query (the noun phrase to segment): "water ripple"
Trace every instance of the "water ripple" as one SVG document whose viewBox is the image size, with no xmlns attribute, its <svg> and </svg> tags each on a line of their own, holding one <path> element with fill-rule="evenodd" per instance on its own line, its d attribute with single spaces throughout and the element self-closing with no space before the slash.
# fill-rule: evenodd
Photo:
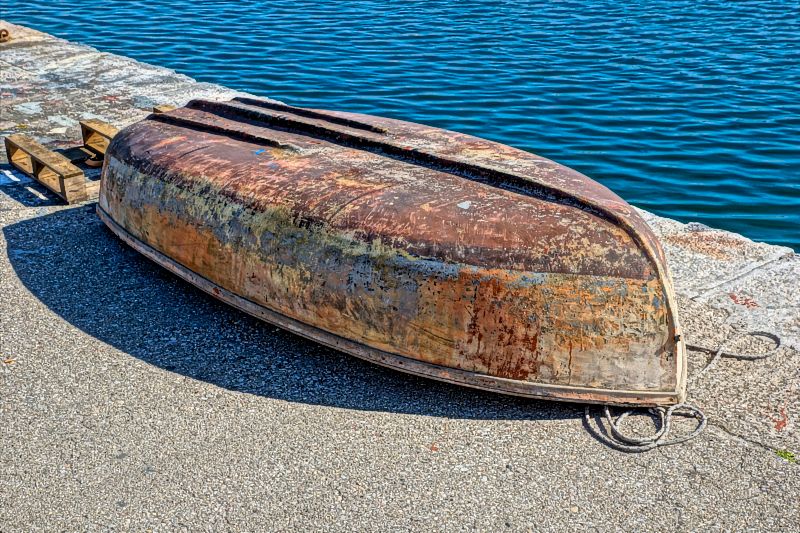
<svg viewBox="0 0 800 533">
<path fill-rule="evenodd" d="M 800 250 L 800 104 L 797 97 L 800 84 L 800 10 L 794 1 L 570 1 L 548 2 L 502 1 L 271 1 L 94 0 L 90 10 L 82 0 L 62 0 L 56 10 L 48 0 L 4 0 L 3 17 L 59 36 L 174 69 L 194 77 L 302 105 L 384 115 L 467 132 L 539 153 L 575 168 L 606 184 L 632 203 L 665 216 L 701 222 Z"/>
</svg>

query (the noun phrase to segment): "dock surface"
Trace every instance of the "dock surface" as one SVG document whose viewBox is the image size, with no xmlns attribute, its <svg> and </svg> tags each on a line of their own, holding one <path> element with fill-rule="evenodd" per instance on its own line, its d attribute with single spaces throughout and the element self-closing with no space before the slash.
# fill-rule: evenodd
<svg viewBox="0 0 800 533">
<path fill-rule="evenodd" d="M 583 406 L 510 398 L 425 380 L 377 367 L 278 330 L 221 304 L 149 262 L 112 235 L 97 218 L 92 200 L 72 207 L 9 166 L 1 154 L 0 169 L 0 531 L 67 530 L 386 530 L 476 530 L 800 531 L 800 256 L 787 248 L 758 243 L 732 233 L 643 213 L 665 247 L 680 303 L 680 318 L 690 344 L 688 400 L 709 415 L 709 426 L 701 436 L 683 444 L 640 454 L 623 454 L 604 445 L 583 423 Z M 1 21 L 13 39 L 0 45 L 0 138 L 21 132 L 56 150 L 80 145 L 79 119 L 100 119 L 121 128 L 146 116 L 157 105 L 182 105 L 192 98 L 227 100 L 241 93 Z M 772 347 L 768 340 L 738 336 L 752 330 L 779 336 L 782 346 L 768 358 L 750 361 L 724 357 L 701 376 L 697 373 L 724 342 L 739 353 L 764 353 Z M 676 421 L 678 433 L 690 426 Z"/>
</svg>

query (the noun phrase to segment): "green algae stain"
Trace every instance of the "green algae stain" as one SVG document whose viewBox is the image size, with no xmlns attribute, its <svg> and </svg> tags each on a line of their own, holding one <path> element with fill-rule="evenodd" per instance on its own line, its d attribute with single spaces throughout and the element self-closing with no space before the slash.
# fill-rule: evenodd
<svg viewBox="0 0 800 533">
<path fill-rule="evenodd" d="M 778 457 L 792 464 L 797 463 L 797 458 L 793 452 L 786 450 L 776 450 L 775 453 Z"/>
</svg>

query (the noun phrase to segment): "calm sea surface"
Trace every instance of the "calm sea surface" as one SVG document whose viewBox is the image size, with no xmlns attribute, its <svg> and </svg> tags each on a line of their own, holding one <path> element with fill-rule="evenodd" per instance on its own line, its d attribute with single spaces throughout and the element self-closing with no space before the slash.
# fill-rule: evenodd
<svg viewBox="0 0 800 533">
<path fill-rule="evenodd" d="M 477 135 L 538 153 L 579 170 L 610 187 L 634 205 L 680 220 L 701 222 L 800 250 L 800 4 L 795 1 L 603 1 L 567 2 L 483 1 L 274 1 L 97 0 L 1 0 L 0 17 L 104 50 L 171 68 L 199 79 L 306 106 L 370 113 L 425 123 Z"/>
</svg>

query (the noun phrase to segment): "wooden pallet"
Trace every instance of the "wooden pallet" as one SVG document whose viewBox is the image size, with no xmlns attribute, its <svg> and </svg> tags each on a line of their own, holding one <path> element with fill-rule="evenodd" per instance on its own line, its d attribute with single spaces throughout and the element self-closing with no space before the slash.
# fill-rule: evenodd
<svg viewBox="0 0 800 533">
<path fill-rule="evenodd" d="M 84 147 L 95 154 L 100 157 L 104 157 L 105 153 L 110 142 L 118 132 L 118 129 L 110 124 L 97 120 L 82 120 L 80 124 L 81 131 Z"/>
<path fill-rule="evenodd" d="M 31 138 L 21 134 L 13 134 L 4 139 L 9 162 L 20 171 L 36 180 L 70 204 L 81 202 L 98 196 L 100 180 L 88 180 L 82 170 L 76 166 L 63 154 L 50 150 Z M 109 144 L 118 131 L 116 127 L 99 120 L 85 120 L 80 122 L 83 145 L 80 149 L 88 158 L 83 161 L 89 166 L 99 166 L 102 162 Z M 96 165 L 89 164 L 92 160 Z"/>
<path fill-rule="evenodd" d="M 82 170 L 74 165 L 63 155 L 48 149 L 34 140 L 22 134 L 14 134 L 5 138 L 5 146 L 9 162 L 20 171 L 36 180 L 70 204 L 85 201 L 92 195 L 96 195 L 99 189 L 99 182 L 88 182 Z"/>
</svg>

